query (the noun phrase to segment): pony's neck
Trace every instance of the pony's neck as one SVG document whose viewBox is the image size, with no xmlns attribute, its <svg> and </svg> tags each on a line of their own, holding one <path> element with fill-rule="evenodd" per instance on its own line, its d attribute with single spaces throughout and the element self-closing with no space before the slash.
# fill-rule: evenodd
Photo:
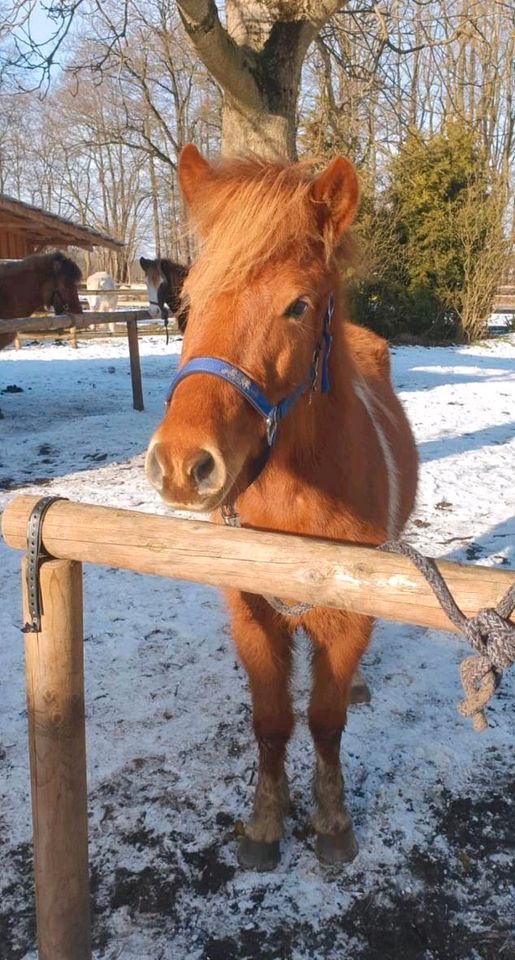
<svg viewBox="0 0 515 960">
<path fill-rule="evenodd" d="M 27 287 L 20 278 L 20 286 L 13 289 L 8 289 L 6 285 L 0 285 L 0 315 L 4 317 L 22 317 L 29 316 L 35 311 L 42 308 L 44 305 L 41 291 L 42 285 L 38 283 L 37 286 Z"/>
<path fill-rule="evenodd" d="M 47 306 L 44 300 L 42 289 L 44 283 L 41 283 L 36 290 L 20 292 L 18 299 L 17 307 L 20 315 L 29 316 L 35 311 L 40 310 Z"/>
</svg>

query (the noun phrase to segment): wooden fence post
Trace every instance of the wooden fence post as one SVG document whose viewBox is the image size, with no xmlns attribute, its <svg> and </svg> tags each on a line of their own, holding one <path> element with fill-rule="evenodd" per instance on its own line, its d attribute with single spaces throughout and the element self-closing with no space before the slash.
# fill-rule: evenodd
<svg viewBox="0 0 515 960">
<path fill-rule="evenodd" d="M 40 566 L 40 584 L 43 614 L 40 633 L 25 633 L 25 654 L 34 844 L 36 906 L 39 960 L 91 960 L 88 864 L 88 838 L 84 698 L 82 606 L 82 569 L 80 563 L 66 560 L 48 560 Z M 30 621 L 26 581 L 26 563 L 24 559 L 22 570 L 24 622 Z"/>
<path fill-rule="evenodd" d="M 143 411 L 144 407 L 143 398 L 139 349 L 137 319 L 127 319 L 127 329 L 131 374 L 133 398 L 133 408 L 138 411 Z"/>
</svg>

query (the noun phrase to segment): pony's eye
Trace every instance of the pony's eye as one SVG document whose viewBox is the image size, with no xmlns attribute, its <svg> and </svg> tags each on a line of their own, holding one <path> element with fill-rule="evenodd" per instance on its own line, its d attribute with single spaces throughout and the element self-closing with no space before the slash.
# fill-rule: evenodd
<svg viewBox="0 0 515 960">
<path fill-rule="evenodd" d="M 297 299 L 291 303 L 285 311 L 284 316 L 294 318 L 299 318 L 303 316 L 306 311 L 308 307 L 308 303 L 301 299 Z"/>
</svg>

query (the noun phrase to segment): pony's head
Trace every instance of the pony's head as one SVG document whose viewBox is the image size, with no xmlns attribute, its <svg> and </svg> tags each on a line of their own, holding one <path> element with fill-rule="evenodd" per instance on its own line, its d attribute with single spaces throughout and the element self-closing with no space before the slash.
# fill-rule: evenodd
<svg viewBox="0 0 515 960">
<path fill-rule="evenodd" d="M 72 313 L 83 313 L 78 294 L 77 285 L 83 276 L 77 264 L 61 252 L 56 252 L 49 257 L 49 267 L 44 276 L 43 281 L 42 294 L 45 306 L 54 308 L 55 314 Z"/>
<path fill-rule="evenodd" d="M 306 166 L 262 162 L 256 159 L 223 160 L 211 166 L 191 144 L 183 149 L 179 165 L 180 182 L 201 250 L 183 289 L 190 307 L 180 369 L 197 357 L 217 358 L 253 381 L 271 406 L 292 395 L 310 374 L 322 338 L 341 240 L 352 221 L 359 198 L 356 174 L 349 160 L 338 157 L 317 177 L 310 176 Z M 170 505 L 196 510 L 211 510 L 241 493 L 256 475 L 268 446 L 266 421 L 231 383 L 205 372 L 195 372 L 181 380 L 173 391 L 164 418 L 152 438 L 146 458 L 147 477 Z M 304 395 L 287 417 L 302 423 Z"/>
<path fill-rule="evenodd" d="M 159 304 L 158 295 L 159 288 L 163 282 L 167 281 L 161 269 L 159 259 L 149 259 L 142 256 L 139 261 L 142 269 L 145 275 L 145 279 L 149 303 L 149 307 L 148 311 L 151 317 L 155 319 L 161 317 L 161 308 Z"/>
</svg>

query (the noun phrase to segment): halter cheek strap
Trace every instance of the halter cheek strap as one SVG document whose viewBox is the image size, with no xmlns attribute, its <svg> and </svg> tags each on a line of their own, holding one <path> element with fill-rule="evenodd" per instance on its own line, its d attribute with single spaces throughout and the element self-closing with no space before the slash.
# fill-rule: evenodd
<svg viewBox="0 0 515 960">
<path fill-rule="evenodd" d="M 275 405 L 270 404 L 255 381 L 239 368 L 227 361 L 214 357 L 197 357 L 187 362 L 177 373 L 171 384 L 166 403 L 169 403 L 178 384 L 187 377 L 196 373 L 209 374 L 224 380 L 232 385 L 251 405 L 265 421 L 268 444 L 271 448 L 275 440 L 277 428 L 279 423 L 302 395 L 309 389 L 315 389 L 318 379 L 319 365 L 321 360 L 321 392 L 326 393 L 329 389 L 328 361 L 332 344 L 331 321 L 334 310 L 334 298 L 330 293 L 324 319 L 324 323 L 321 337 L 314 351 L 309 373 L 305 380 L 288 395 Z"/>
</svg>

